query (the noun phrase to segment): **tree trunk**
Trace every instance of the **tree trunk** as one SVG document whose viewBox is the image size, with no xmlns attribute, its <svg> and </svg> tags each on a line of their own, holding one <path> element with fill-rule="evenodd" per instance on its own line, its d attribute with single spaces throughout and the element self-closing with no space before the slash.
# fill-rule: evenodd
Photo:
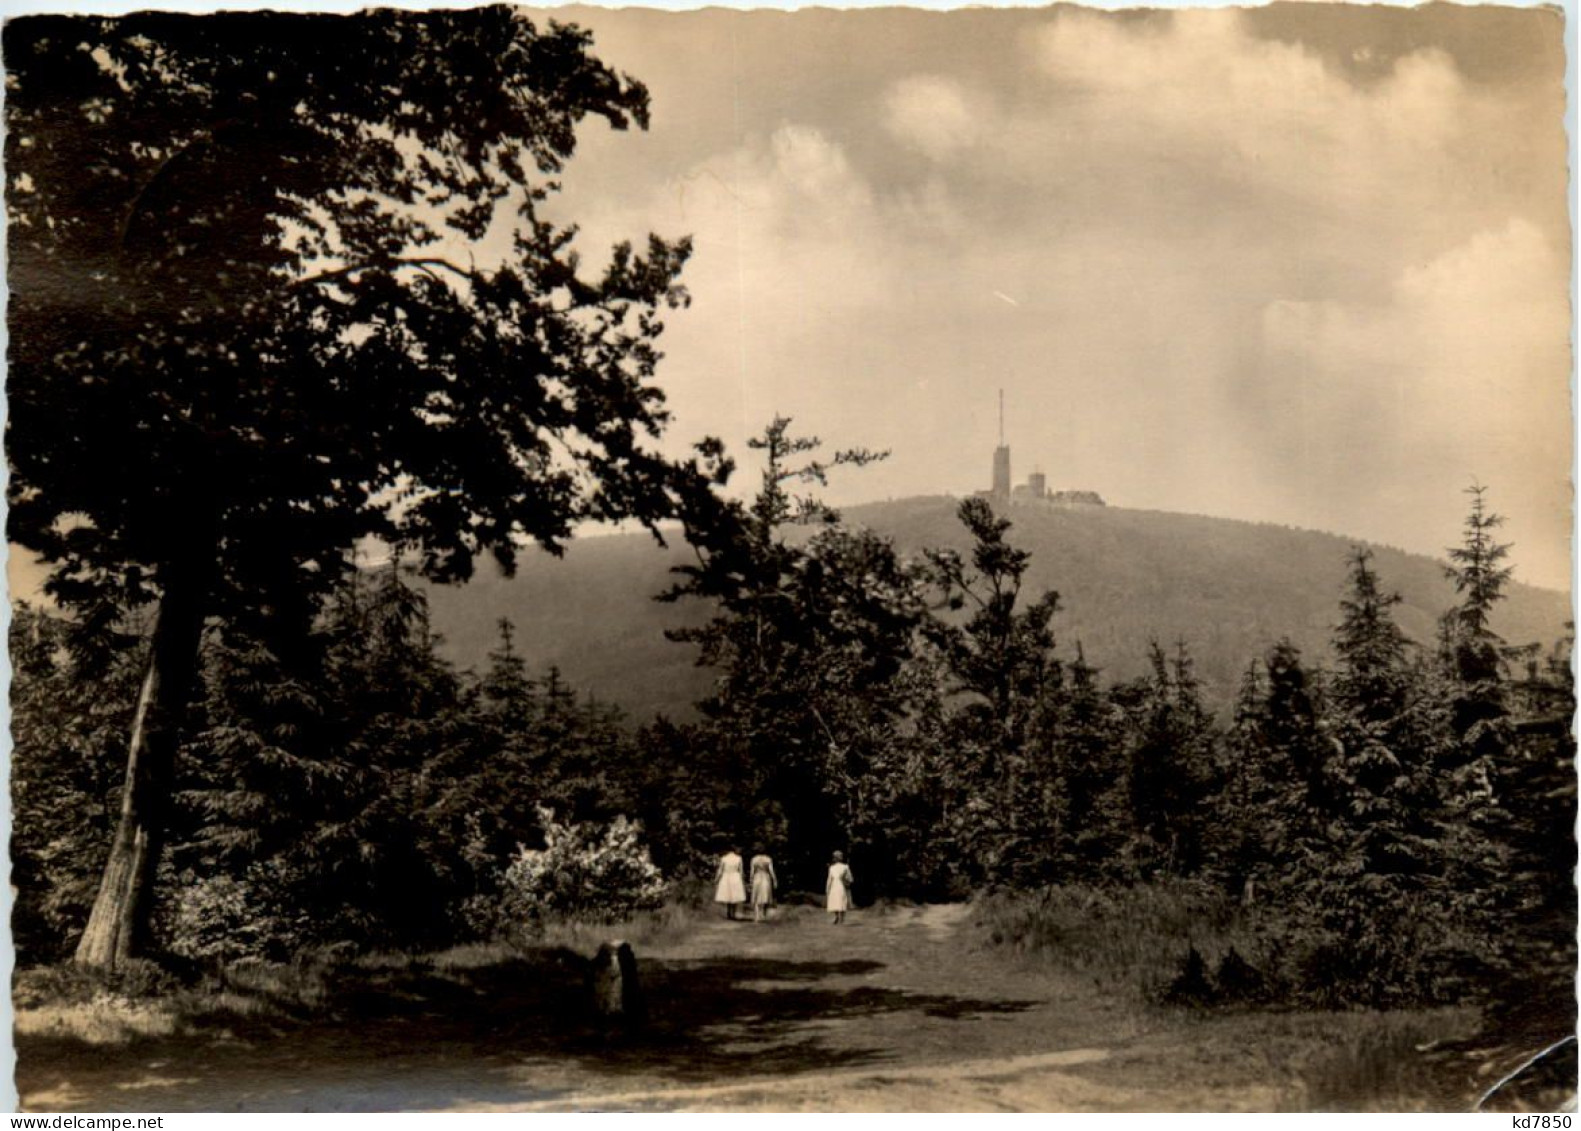
<svg viewBox="0 0 1581 1131">
<path fill-rule="evenodd" d="M 146 947 L 154 874 L 163 846 L 180 728 L 196 671 L 204 614 L 208 570 L 205 565 L 165 570 L 164 596 L 157 615 L 148 663 L 129 737 L 127 769 L 119 821 L 94 906 L 73 958 L 79 966 L 112 970 Z"/>
</svg>

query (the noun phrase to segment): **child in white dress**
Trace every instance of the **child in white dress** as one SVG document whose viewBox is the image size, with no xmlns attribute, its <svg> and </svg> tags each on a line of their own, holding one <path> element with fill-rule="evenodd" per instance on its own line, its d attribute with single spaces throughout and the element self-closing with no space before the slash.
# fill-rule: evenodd
<svg viewBox="0 0 1581 1131">
<path fill-rule="evenodd" d="M 843 853 L 835 851 L 826 882 L 826 908 L 833 916 L 833 924 L 838 925 L 843 924 L 846 911 L 850 905 L 850 889 L 853 879 L 850 869 L 844 862 Z"/>
<path fill-rule="evenodd" d="M 777 881 L 772 860 L 766 853 L 758 853 L 750 860 L 751 888 L 751 899 L 754 915 L 754 921 L 762 922 L 773 900 L 774 891 Z"/>
<path fill-rule="evenodd" d="M 714 901 L 725 905 L 727 919 L 736 919 L 736 909 L 747 902 L 747 896 L 743 875 L 743 863 L 739 852 L 732 848 L 721 858 L 716 874 L 716 886 Z"/>
</svg>

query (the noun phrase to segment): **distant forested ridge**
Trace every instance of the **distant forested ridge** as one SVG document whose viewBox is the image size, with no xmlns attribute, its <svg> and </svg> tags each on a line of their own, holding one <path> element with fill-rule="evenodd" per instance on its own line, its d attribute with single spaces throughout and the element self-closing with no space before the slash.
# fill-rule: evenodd
<svg viewBox="0 0 1581 1131">
<path fill-rule="evenodd" d="M 1109 679 L 1127 680 L 1147 673 L 1149 639 L 1190 644 L 1206 699 L 1219 711 L 1229 710 L 1246 661 L 1286 635 L 1312 664 L 1327 664 L 1351 540 L 1327 533 L 1220 518 L 1118 508 L 1060 509 L 1013 504 L 1003 513 L 1014 522 L 1014 541 L 1031 553 L 1028 589 L 1055 588 L 1062 596 L 1058 638 L 1066 652 L 1080 640 L 1087 660 Z M 571 685 L 643 718 L 656 712 L 687 718 L 714 676 L 693 666 L 695 650 L 665 640 L 662 630 L 702 619 L 700 605 L 664 606 L 650 599 L 670 584 L 669 568 L 693 558 L 685 544 L 660 549 L 644 534 L 586 538 L 569 545 L 565 558 L 525 556 L 515 579 L 484 571 L 464 586 L 433 588 L 429 597 L 442 652 L 463 667 L 481 665 L 496 639 L 496 624 L 503 615 L 521 625 L 520 648 L 534 665 L 556 665 Z M 931 547 L 966 548 L 970 539 L 956 518 L 957 500 L 934 495 L 844 509 L 845 522 L 891 537 L 902 556 Z M 1440 560 L 1375 545 L 1376 567 L 1404 597 L 1395 615 L 1405 634 L 1423 644 L 1432 642 L 1438 617 L 1454 598 Z M 1502 637 L 1512 643 L 1548 643 L 1559 637 L 1570 614 L 1569 596 L 1515 581 L 1493 617 Z"/>
</svg>

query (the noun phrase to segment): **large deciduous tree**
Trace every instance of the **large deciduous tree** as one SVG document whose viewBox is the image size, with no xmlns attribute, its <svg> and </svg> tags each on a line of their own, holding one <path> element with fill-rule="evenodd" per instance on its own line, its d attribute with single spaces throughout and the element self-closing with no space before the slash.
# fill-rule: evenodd
<svg viewBox="0 0 1581 1131">
<path fill-rule="evenodd" d="M 580 275 L 572 235 L 541 214 L 583 119 L 596 114 L 616 128 L 647 124 L 647 91 L 591 56 L 587 34 L 495 7 L 467 11 L 366 13 L 347 17 L 253 13 L 18 18 L 5 24 L 11 479 L 9 536 L 52 564 L 49 590 L 90 631 L 157 601 L 150 659 L 130 735 L 123 812 L 78 962 L 111 967 L 140 945 L 180 722 L 204 625 L 219 615 L 266 638 L 301 627 L 346 565 L 346 548 L 369 535 L 411 548 L 432 579 L 464 579 L 484 552 L 509 569 L 523 544 L 557 549 L 581 520 L 664 518 L 719 471 L 715 444 L 685 465 L 663 459 L 651 446 L 667 419 L 652 383 L 662 307 L 685 301 L 677 279 L 689 245 L 652 238 L 641 255 L 622 244 L 598 278 Z"/>
</svg>

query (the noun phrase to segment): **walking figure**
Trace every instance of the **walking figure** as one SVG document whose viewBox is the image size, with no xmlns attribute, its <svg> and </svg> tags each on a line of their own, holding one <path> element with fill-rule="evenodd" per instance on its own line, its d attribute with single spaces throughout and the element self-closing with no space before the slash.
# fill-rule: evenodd
<svg viewBox="0 0 1581 1131">
<path fill-rule="evenodd" d="M 826 908 L 833 916 L 833 924 L 838 925 L 843 924 L 846 912 L 850 904 L 850 889 L 853 879 L 851 871 L 845 863 L 843 854 L 837 850 L 833 855 L 826 883 Z"/>
<path fill-rule="evenodd" d="M 754 921 L 761 922 L 765 917 L 772 902 L 777 881 L 772 860 L 766 853 L 759 852 L 752 857 L 750 864 L 751 888 L 751 899 L 754 915 Z"/>
<path fill-rule="evenodd" d="M 721 858 L 716 874 L 715 902 L 726 905 L 726 919 L 736 920 L 736 910 L 748 900 L 743 879 L 743 863 L 739 852 L 732 846 Z"/>
</svg>

